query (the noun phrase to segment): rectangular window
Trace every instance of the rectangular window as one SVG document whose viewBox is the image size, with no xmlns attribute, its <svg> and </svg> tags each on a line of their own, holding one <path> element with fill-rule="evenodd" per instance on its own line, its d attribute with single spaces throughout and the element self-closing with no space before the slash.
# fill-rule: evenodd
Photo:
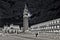
<svg viewBox="0 0 60 40">
<path fill-rule="evenodd" d="M 32 29 L 37 29 L 39 27 L 35 27 Z"/>
</svg>

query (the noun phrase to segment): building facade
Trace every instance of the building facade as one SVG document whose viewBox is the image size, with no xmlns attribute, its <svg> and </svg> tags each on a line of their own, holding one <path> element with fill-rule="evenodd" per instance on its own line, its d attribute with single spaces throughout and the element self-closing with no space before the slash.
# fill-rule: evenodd
<svg viewBox="0 0 60 40">
<path fill-rule="evenodd" d="M 15 25 L 11 24 L 10 27 L 6 26 L 4 26 L 3 32 L 6 33 L 20 33 L 22 30 L 21 31 L 19 25 Z"/>
<path fill-rule="evenodd" d="M 31 31 L 34 32 L 42 32 L 55 33 L 59 33 L 60 31 L 60 18 L 58 19 L 57 19 L 45 22 L 38 24 L 31 26 Z"/>
</svg>

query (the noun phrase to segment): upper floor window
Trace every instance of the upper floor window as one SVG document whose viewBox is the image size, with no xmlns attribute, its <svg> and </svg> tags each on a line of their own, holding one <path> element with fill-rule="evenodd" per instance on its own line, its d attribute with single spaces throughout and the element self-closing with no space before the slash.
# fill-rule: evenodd
<svg viewBox="0 0 60 40">
<path fill-rule="evenodd" d="M 57 23 L 59 23 L 59 20 L 57 20 Z"/>
<path fill-rule="evenodd" d="M 53 22 L 56 23 L 56 21 Z"/>
<path fill-rule="evenodd" d="M 53 24 L 55 22 L 53 21 L 50 23 Z"/>
<path fill-rule="evenodd" d="M 39 27 L 35 27 L 32 29 L 37 29 Z"/>
</svg>

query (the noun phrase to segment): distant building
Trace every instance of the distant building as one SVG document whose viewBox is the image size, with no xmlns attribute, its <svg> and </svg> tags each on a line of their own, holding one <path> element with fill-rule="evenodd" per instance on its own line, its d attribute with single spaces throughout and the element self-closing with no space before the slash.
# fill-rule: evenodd
<svg viewBox="0 0 60 40">
<path fill-rule="evenodd" d="M 11 24 L 10 26 L 11 27 L 9 28 L 20 29 L 19 25 L 15 25 Z"/>
<path fill-rule="evenodd" d="M 57 19 L 45 22 L 34 25 L 31 26 L 31 32 L 51 32 L 55 33 L 56 32 L 60 32 L 60 18 L 58 19 Z"/>
<path fill-rule="evenodd" d="M 22 31 L 22 29 L 21 31 L 19 25 L 15 25 L 11 24 L 10 27 L 6 26 L 5 25 L 3 31 L 6 33 L 18 33 Z"/>
</svg>

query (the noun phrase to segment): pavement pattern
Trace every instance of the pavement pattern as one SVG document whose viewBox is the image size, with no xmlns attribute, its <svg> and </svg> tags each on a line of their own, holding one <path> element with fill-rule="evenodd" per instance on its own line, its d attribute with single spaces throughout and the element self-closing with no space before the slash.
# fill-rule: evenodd
<svg viewBox="0 0 60 40">
<path fill-rule="evenodd" d="M 22 33 L 20 34 L 4 34 L 0 35 L 0 40 L 60 40 L 60 34 L 56 34 L 48 33 L 44 34 L 42 33 L 37 36 L 37 38 L 34 34 Z"/>
</svg>

